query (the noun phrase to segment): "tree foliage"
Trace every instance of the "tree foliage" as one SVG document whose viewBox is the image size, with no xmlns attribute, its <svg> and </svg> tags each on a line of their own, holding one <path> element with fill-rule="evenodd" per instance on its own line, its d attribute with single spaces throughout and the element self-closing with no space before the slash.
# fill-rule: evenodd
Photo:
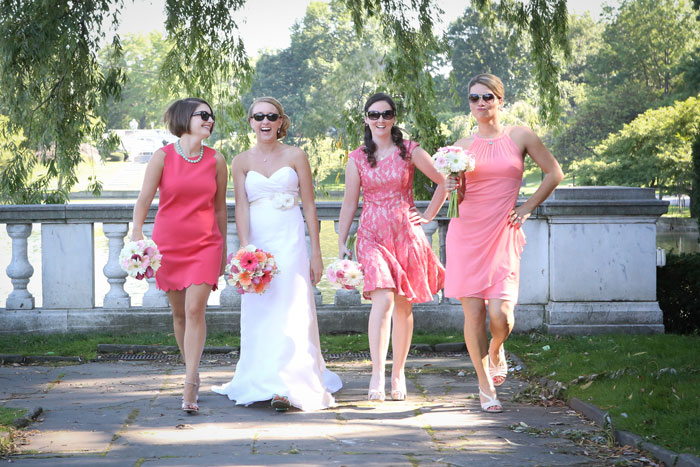
<svg viewBox="0 0 700 467">
<path fill-rule="evenodd" d="M 691 148 L 700 132 L 700 96 L 680 101 L 671 106 L 648 110 L 628 124 L 620 131 L 609 136 L 595 150 L 596 156 L 575 163 L 574 168 L 577 174 L 577 180 L 583 185 L 619 185 L 661 188 L 665 190 L 672 189 L 677 193 L 691 194 L 693 189 L 692 174 Z"/>
<path fill-rule="evenodd" d="M 467 108 L 468 83 L 476 73 L 491 73 L 501 78 L 507 91 L 508 101 L 528 99 L 530 91 L 534 90 L 532 75 L 532 68 L 529 43 L 526 39 L 513 43 L 510 38 L 514 29 L 501 21 L 497 20 L 490 24 L 484 20 L 484 15 L 468 6 L 463 14 L 449 27 L 445 37 L 449 47 L 449 55 L 455 77 L 457 91 L 463 105 Z"/>
<path fill-rule="evenodd" d="M 245 134 L 241 130 L 247 128 L 245 124 L 245 111 L 240 101 L 240 96 L 249 87 L 252 70 L 241 38 L 238 33 L 238 25 L 233 14 L 245 4 L 245 0 L 166 0 L 166 30 L 169 40 L 173 41 L 173 46 L 166 55 L 160 70 L 160 82 L 173 98 L 187 96 L 207 96 L 220 118 L 217 121 L 217 131 L 224 134 L 233 133 Z"/>
<path fill-rule="evenodd" d="M 22 129 L 25 138 L 17 149 L 14 157 L 0 172 L 0 194 L 3 202 L 23 202 L 36 200 L 36 193 L 45 193 L 47 203 L 64 202 L 76 180 L 74 169 L 81 160 L 79 148 L 81 142 L 88 139 L 99 140 L 104 130 L 104 105 L 108 96 L 118 96 L 123 79 L 122 69 L 116 67 L 102 71 L 98 65 L 97 52 L 104 35 L 104 21 L 107 16 L 112 2 L 106 0 L 85 2 L 2 0 L 0 22 L 0 107 L 9 118 L 9 130 L 15 132 Z M 38 158 L 47 167 L 46 175 L 32 180 L 32 172 Z M 115 39 L 110 52 L 117 55 L 121 53 L 119 41 Z M 57 187 L 49 191 L 49 181 L 56 178 Z"/>
<path fill-rule="evenodd" d="M 173 45 L 157 32 L 139 35 L 129 34 L 121 38 L 122 54 L 118 57 L 110 57 L 107 50 L 103 49 L 100 54 L 100 59 L 103 69 L 118 66 L 124 71 L 125 77 L 120 97 L 110 99 L 107 105 L 107 127 L 111 129 L 122 128 L 128 128 L 130 120 L 136 120 L 139 128 L 150 128 L 155 125 L 162 125 L 162 117 L 165 110 L 171 101 L 171 96 L 163 90 L 159 80 L 159 70 L 168 51 Z"/>
<path fill-rule="evenodd" d="M 9 117 L 9 130 L 16 133 L 21 128 L 25 138 L 0 175 L 2 202 L 64 202 L 76 181 L 75 170 L 81 159 L 79 148 L 82 142 L 100 143 L 108 117 L 106 105 L 121 97 L 125 79 L 123 52 L 120 37 L 116 35 L 100 66 L 98 51 L 105 38 L 108 26 L 116 30 L 124 0 L 63 1 L 57 0 L 0 0 L 3 13 L 0 17 L 0 112 Z M 326 76 L 340 87 L 350 82 L 348 74 L 381 72 L 381 80 L 367 79 L 367 94 L 381 89 L 398 97 L 407 119 L 403 122 L 413 138 L 430 150 L 446 143 L 446 137 L 435 115 L 435 85 L 431 75 L 436 57 L 446 52 L 446 44 L 434 34 L 434 24 L 440 12 L 435 0 L 343 0 L 360 43 L 377 32 L 386 40 L 386 50 L 382 52 L 381 61 L 367 59 L 360 50 L 350 71 L 330 69 Z M 159 70 L 160 83 L 171 100 L 186 95 L 205 96 L 211 101 L 217 113 L 217 131 L 226 136 L 245 138 L 247 129 L 240 97 L 250 84 L 251 66 L 238 33 L 236 17 L 245 0 L 166 0 L 168 48 Z M 536 80 L 543 98 L 542 111 L 551 117 L 558 114 L 552 98 L 559 94 L 556 86 L 559 69 L 554 57 L 559 50 L 567 51 L 565 0 L 537 0 L 523 4 L 514 0 L 503 1 L 495 6 L 488 0 L 478 0 L 477 6 L 481 12 L 499 15 L 504 23 L 514 27 L 513 41 L 530 35 Z M 357 111 L 362 99 L 356 97 L 337 109 L 344 118 L 329 130 L 345 148 L 355 144 L 360 135 L 361 119 Z M 326 102 L 335 96 L 325 86 L 313 86 L 312 103 Z M 47 166 L 45 176 L 34 177 L 34 170 L 37 163 Z M 333 45 L 333 34 L 323 43 L 305 45 L 313 48 Z M 312 123 L 320 128 L 326 122 L 319 119 Z M 313 66 L 326 66 L 320 58 Z M 144 123 L 150 118 L 141 112 Z M 419 197 L 422 185 L 417 179 Z"/>
<path fill-rule="evenodd" d="M 606 25 L 603 35 L 605 46 L 597 56 L 595 66 L 597 79 L 592 82 L 601 86 L 614 86 L 634 82 L 651 90 L 668 95 L 677 83 L 678 77 L 673 71 L 687 53 L 698 43 L 699 25 L 687 0 L 624 0 L 617 9 L 608 6 L 604 8 L 603 20 Z"/>
<path fill-rule="evenodd" d="M 559 53 L 568 61 L 571 53 L 568 37 L 568 23 L 567 0 L 533 0 L 526 2 L 515 0 L 500 0 L 497 4 L 492 0 L 474 0 L 474 7 L 483 13 L 491 25 L 498 19 L 513 29 L 510 38 L 512 44 L 520 41 L 525 35 L 529 35 L 531 46 L 531 56 L 533 63 L 535 77 L 538 87 L 540 110 L 543 120 L 555 123 L 561 112 L 560 92 L 558 83 L 561 67 Z"/>
<path fill-rule="evenodd" d="M 624 0 L 618 8 L 606 7 L 602 20 L 596 25 L 590 18 L 572 16 L 570 24 L 570 38 L 573 60 L 565 66 L 562 75 L 562 85 L 565 109 L 561 124 L 550 133 L 552 151 L 566 167 L 573 161 L 594 156 L 596 147 L 610 134 L 617 132 L 647 109 L 670 104 L 672 95 L 681 100 L 697 93 L 678 93 L 685 82 L 678 70 L 681 64 L 689 62 L 700 31 L 685 0 L 665 0 L 657 3 L 647 0 Z"/>
</svg>

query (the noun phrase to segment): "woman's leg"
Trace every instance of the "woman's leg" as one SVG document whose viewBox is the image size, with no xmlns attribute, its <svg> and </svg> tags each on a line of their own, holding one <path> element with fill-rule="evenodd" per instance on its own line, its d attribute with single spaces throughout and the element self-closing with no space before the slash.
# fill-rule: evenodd
<svg viewBox="0 0 700 467">
<path fill-rule="evenodd" d="M 391 382 L 392 394 L 392 398 L 401 400 L 406 397 L 405 388 L 405 373 L 404 375 L 405 364 L 411 343 L 413 331 L 413 323 L 412 304 L 403 296 L 396 294 L 394 296 L 394 308 L 392 316 L 392 351 L 393 357 Z M 396 393 L 397 390 L 403 393 L 401 394 Z"/>
<path fill-rule="evenodd" d="M 175 338 L 183 360 L 185 359 L 184 344 L 184 337 L 186 325 L 185 302 L 185 289 L 181 290 L 172 290 L 166 292 L 171 309 L 173 313 L 173 326 Z"/>
<path fill-rule="evenodd" d="M 385 381 L 385 371 L 386 357 L 388 349 L 391 324 L 391 317 L 394 306 L 394 294 L 392 289 L 376 289 L 370 293 L 372 304 L 370 312 L 368 327 L 368 332 L 370 352 L 372 363 L 372 375 L 369 386 L 369 391 L 379 391 L 383 398 Z"/>
<path fill-rule="evenodd" d="M 202 353 L 206 337 L 206 327 L 205 314 L 207 301 L 211 290 L 211 285 L 205 283 L 197 285 L 192 285 L 187 288 L 185 292 L 185 303 L 186 325 L 183 339 L 185 363 L 186 369 L 184 397 L 185 403 L 194 403 L 196 399 L 196 385 L 187 383 L 197 383 L 198 368 Z"/>
<path fill-rule="evenodd" d="M 466 346 L 477 375 L 480 392 L 484 393 L 491 398 L 496 398 L 496 391 L 488 372 L 488 341 L 485 322 L 486 316 L 486 309 L 484 300 L 479 298 L 468 297 L 460 299 L 463 308 L 464 316 L 464 335 Z M 501 406 L 495 406 L 491 409 L 501 411 Z M 480 393 L 480 402 L 486 402 Z"/>
<path fill-rule="evenodd" d="M 514 324 L 514 302 L 500 299 L 489 299 L 488 311 L 489 319 L 489 327 L 492 337 L 489 347 L 489 356 L 492 366 L 497 368 L 505 363 L 501 361 L 501 355 L 499 350 L 512 331 Z M 498 377 L 498 385 L 502 384 L 506 377 Z"/>
</svg>

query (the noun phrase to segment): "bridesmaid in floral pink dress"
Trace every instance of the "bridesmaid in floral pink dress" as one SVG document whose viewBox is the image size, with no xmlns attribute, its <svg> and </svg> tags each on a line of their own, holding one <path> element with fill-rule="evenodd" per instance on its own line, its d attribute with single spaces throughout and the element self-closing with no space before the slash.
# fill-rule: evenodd
<svg viewBox="0 0 700 467">
<path fill-rule="evenodd" d="M 459 217 L 451 220 L 446 238 L 447 268 L 445 296 L 461 299 L 464 315 L 464 336 L 470 357 L 477 373 L 482 411 L 501 412 L 503 407 L 497 397 L 495 386 L 503 384 L 507 375 L 507 366 L 503 344 L 512 330 L 514 322 L 514 307 L 518 297 L 520 257 L 525 241 L 521 226 L 535 208 L 545 200 L 562 180 L 563 174 L 558 163 L 533 131 L 522 126 L 504 127 L 499 123 L 499 108 L 503 104 L 504 86 L 498 77 L 488 74 L 479 74 L 469 82 L 469 105 L 479 127 L 475 135 L 459 140 L 454 144 L 474 152 L 477 168 L 464 176 L 462 186 L 464 198 L 459 207 Z M 539 188 L 524 204 L 516 206 L 526 155 L 530 156 L 546 174 Z M 486 319 L 487 307 L 492 338 L 489 345 L 486 330 Z M 450 176 L 446 187 L 451 191 L 458 183 Z"/>
<path fill-rule="evenodd" d="M 406 388 L 404 368 L 411 341 L 413 329 L 412 303 L 431 301 L 435 293 L 443 287 L 444 270 L 429 244 L 420 225 L 434 218 L 446 198 L 445 179 L 433 166 L 430 156 L 415 142 L 404 140 L 401 130 L 396 126 L 396 106 L 391 97 L 383 93 L 377 93 L 369 98 L 365 106 L 365 144 L 349 154 L 345 177 L 345 193 L 339 220 L 339 244 L 340 256 L 352 256 L 345 245 L 362 188 L 363 205 L 357 237 L 357 260 L 363 265 L 365 277 L 363 292 L 364 297 L 372 300 L 368 330 L 372 367 L 372 375 L 368 392 L 368 400 L 384 401 L 385 397 L 385 367 L 390 330 L 393 354 L 391 385 L 391 397 L 395 400 L 406 400 Z M 431 202 L 423 215 L 416 213 L 412 192 L 414 165 L 438 185 Z"/>
</svg>

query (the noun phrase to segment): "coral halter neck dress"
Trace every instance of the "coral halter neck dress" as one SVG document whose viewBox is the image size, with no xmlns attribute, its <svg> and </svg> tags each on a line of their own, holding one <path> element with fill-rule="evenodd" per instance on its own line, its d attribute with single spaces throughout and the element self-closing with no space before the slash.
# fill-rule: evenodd
<svg viewBox="0 0 700 467">
<path fill-rule="evenodd" d="M 522 228 L 511 227 L 506 217 L 515 206 L 522 181 L 524 167 L 523 154 L 509 135 L 510 128 L 506 128 L 501 136 L 489 140 L 475 136 L 469 150 L 475 155 L 476 163 L 475 170 L 465 174 L 466 180 L 465 196 L 459 207 L 459 217 L 451 220 L 446 239 L 446 270 L 445 295 L 454 298 L 473 297 L 485 299 L 501 299 L 517 302 L 519 283 L 520 257 L 526 241 Z"/>
</svg>

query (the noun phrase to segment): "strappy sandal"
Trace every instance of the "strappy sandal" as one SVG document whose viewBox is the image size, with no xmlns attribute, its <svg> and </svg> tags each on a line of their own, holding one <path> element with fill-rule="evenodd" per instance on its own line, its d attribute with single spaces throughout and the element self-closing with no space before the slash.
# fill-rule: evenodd
<svg viewBox="0 0 700 467">
<path fill-rule="evenodd" d="M 381 402 L 385 401 L 385 395 L 384 391 L 380 390 L 379 390 L 372 389 L 368 390 L 368 398 L 367 396 L 368 401 Z"/>
<path fill-rule="evenodd" d="M 191 383 L 189 384 L 194 384 L 195 386 L 196 393 L 195 402 L 198 402 L 199 400 L 199 391 L 201 384 L 199 373 L 196 375 L 197 379 L 195 383 Z M 184 402 L 184 394 L 182 397 L 182 401 Z"/>
<path fill-rule="evenodd" d="M 199 408 L 197 403 L 196 402 L 192 403 L 189 403 L 184 400 L 184 396 L 183 394 L 182 406 L 182 410 L 186 413 L 190 414 L 194 414 L 198 413 Z M 185 382 L 185 388 L 187 384 L 194 385 L 196 389 L 197 385 L 197 384 L 192 382 L 186 381 Z"/>
<path fill-rule="evenodd" d="M 482 412 L 495 413 L 501 413 L 503 410 L 502 405 L 498 399 L 497 396 L 491 397 L 479 388 L 479 394 L 488 400 L 485 402 L 480 402 Z"/>
<path fill-rule="evenodd" d="M 500 362 L 498 366 L 493 365 L 490 357 L 489 360 L 489 373 L 495 387 L 497 387 L 502 385 L 506 380 L 508 372 L 508 366 L 503 345 L 502 344 L 499 350 Z"/>
<path fill-rule="evenodd" d="M 291 407 L 291 403 L 287 396 L 281 396 L 278 394 L 274 394 L 271 402 L 271 406 L 277 411 L 286 411 Z"/>
<path fill-rule="evenodd" d="M 402 383 L 402 384 L 399 385 L 399 388 L 393 389 L 392 388 L 391 395 L 392 400 L 397 401 L 405 401 L 407 397 L 407 392 L 405 378 Z"/>
</svg>

